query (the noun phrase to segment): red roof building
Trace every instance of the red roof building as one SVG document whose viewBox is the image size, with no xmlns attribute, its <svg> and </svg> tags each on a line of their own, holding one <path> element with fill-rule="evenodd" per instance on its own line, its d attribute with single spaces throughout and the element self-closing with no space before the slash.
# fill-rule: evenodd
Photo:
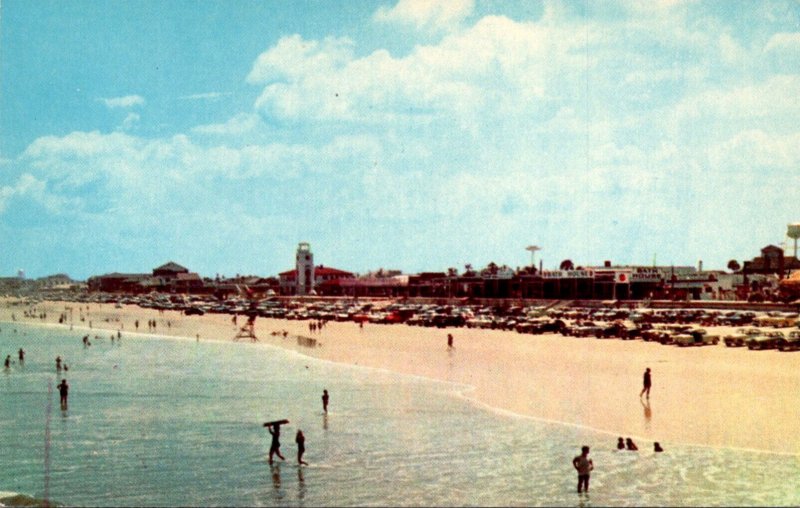
<svg viewBox="0 0 800 508">
<path fill-rule="evenodd" d="M 320 265 L 314 268 L 314 287 L 319 288 L 325 283 L 338 280 L 354 279 L 355 275 L 351 272 Z M 297 286 L 298 271 L 295 269 L 278 273 L 281 294 L 288 295 L 293 295 L 297 294 L 296 290 Z"/>
</svg>

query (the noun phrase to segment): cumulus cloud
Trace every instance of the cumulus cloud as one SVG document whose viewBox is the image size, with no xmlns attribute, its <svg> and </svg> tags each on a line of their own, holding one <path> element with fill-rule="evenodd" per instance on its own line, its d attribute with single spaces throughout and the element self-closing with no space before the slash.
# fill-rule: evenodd
<svg viewBox="0 0 800 508">
<path fill-rule="evenodd" d="M 15 200 L 26 201 L 37 204 L 49 213 L 58 214 L 72 211 L 80 205 L 80 200 L 72 196 L 67 196 L 59 195 L 50 191 L 45 180 L 39 179 L 28 173 L 22 173 L 14 184 L 0 187 L 0 213 L 4 212 L 11 201 Z"/>
<path fill-rule="evenodd" d="M 383 49 L 362 57 L 355 57 L 351 40 L 306 41 L 297 35 L 283 38 L 272 48 L 258 57 L 248 77 L 248 82 L 267 84 L 255 104 L 257 110 L 269 116 L 285 119 L 391 121 L 409 117 L 425 120 L 442 113 L 455 115 L 466 124 L 478 113 L 518 111 L 544 95 L 547 81 L 553 78 L 568 84 L 576 69 L 585 65 L 585 59 L 570 53 L 575 47 L 584 44 L 583 37 L 576 37 L 570 30 L 515 22 L 503 16 L 489 16 L 465 31 L 447 37 L 437 45 L 416 47 L 408 56 L 395 58 Z M 558 60 L 558 68 L 549 64 Z"/>
<path fill-rule="evenodd" d="M 138 95 L 127 95 L 127 96 L 111 98 L 100 98 L 98 100 L 104 103 L 109 109 L 124 108 L 128 108 L 136 106 L 143 106 L 145 103 L 145 99 Z"/>
<path fill-rule="evenodd" d="M 399 0 L 397 4 L 391 8 L 383 6 L 376 11 L 373 16 L 376 21 L 388 23 L 395 23 L 411 25 L 419 29 L 435 31 L 451 28 L 459 24 L 473 12 L 474 6 L 474 0 Z"/>
</svg>

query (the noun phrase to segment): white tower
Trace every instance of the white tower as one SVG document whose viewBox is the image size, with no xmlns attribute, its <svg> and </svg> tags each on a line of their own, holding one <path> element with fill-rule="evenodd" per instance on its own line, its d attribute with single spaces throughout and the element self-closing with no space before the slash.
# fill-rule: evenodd
<svg viewBox="0 0 800 508">
<path fill-rule="evenodd" d="M 794 249 L 793 256 L 797 257 L 798 238 L 800 238 L 800 223 L 794 223 L 787 226 L 787 236 L 792 239 L 793 239 L 794 243 Z"/>
<path fill-rule="evenodd" d="M 301 242 L 298 246 L 296 257 L 297 284 L 296 291 L 296 295 L 309 295 L 314 289 L 314 267 L 313 254 L 310 249 L 310 244 L 307 242 Z"/>
</svg>

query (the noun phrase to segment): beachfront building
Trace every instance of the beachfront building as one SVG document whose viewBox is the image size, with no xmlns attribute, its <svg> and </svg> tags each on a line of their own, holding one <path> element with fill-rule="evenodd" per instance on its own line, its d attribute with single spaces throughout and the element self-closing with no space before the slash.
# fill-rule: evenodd
<svg viewBox="0 0 800 508">
<path fill-rule="evenodd" d="M 352 279 L 356 276 L 351 272 L 335 268 L 327 267 L 321 265 L 315 267 L 313 272 L 314 276 L 313 281 L 304 280 L 300 281 L 299 276 L 300 272 L 296 269 L 291 270 L 279 273 L 279 286 L 281 295 L 304 296 L 323 294 L 322 292 L 318 292 L 317 289 L 336 287 L 332 282 L 347 279 Z M 309 292 L 308 287 L 315 288 Z"/>
<path fill-rule="evenodd" d="M 361 297 L 401 297 L 406 295 L 407 291 L 409 276 L 405 275 L 397 275 L 386 277 L 340 277 L 320 283 L 318 287 L 320 295 L 329 296 L 344 296 L 356 298 Z"/>
<path fill-rule="evenodd" d="M 298 246 L 295 258 L 295 269 L 282 272 L 278 274 L 280 294 L 288 296 L 310 296 L 321 295 L 328 291 L 333 294 L 343 294 L 342 285 L 337 282 L 354 279 L 355 275 L 351 272 L 321 265 L 317 266 L 314 263 L 314 257 L 308 242 L 301 242 Z"/>
<path fill-rule="evenodd" d="M 455 273 L 427 272 L 410 276 L 405 293 L 407 297 L 486 299 L 613 300 L 669 299 L 678 300 L 721 299 L 729 294 L 736 277 L 723 277 L 721 272 L 707 272 L 693 266 L 614 266 L 607 260 L 602 266 L 597 266 L 565 270 L 518 270 L 510 274 L 501 271 L 473 273 L 461 275 Z"/>
<path fill-rule="evenodd" d="M 774 245 L 769 245 L 761 249 L 761 255 L 743 263 L 742 272 L 746 284 L 749 275 L 757 274 L 766 275 L 777 275 L 779 279 L 783 279 L 787 274 L 794 270 L 800 270 L 800 260 L 795 256 L 786 256 L 784 250 Z"/>
<path fill-rule="evenodd" d="M 161 277 L 169 279 L 173 278 L 177 278 L 178 274 L 186 274 L 190 273 L 188 269 L 174 262 L 170 261 L 154 269 L 153 268 L 152 273 L 152 277 Z"/>
<path fill-rule="evenodd" d="M 113 273 L 90 277 L 87 282 L 89 291 L 95 291 L 115 293 L 128 293 L 139 294 L 152 292 L 189 293 L 199 293 L 204 291 L 204 282 L 197 273 L 191 272 L 186 268 L 172 261 L 153 269 L 150 274 L 140 273 Z"/>
</svg>

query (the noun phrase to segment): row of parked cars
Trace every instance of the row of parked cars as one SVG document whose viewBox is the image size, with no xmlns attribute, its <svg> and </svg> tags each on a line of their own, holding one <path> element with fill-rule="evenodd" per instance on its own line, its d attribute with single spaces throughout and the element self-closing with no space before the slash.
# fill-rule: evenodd
<svg viewBox="0 0 800 508">
<path fill-rule="evenodd" d="M 736 333 L 724 336 L 724 342 L 727 347 L 746 347 L 751 350 L 777 349 L 781 351 L 790 351 L 800 349 L 800 330 L 789 331 L 788 333 L 778 330 L 766 331 L 755 328 L 741 328 Z"/>
<path fill-rule="evenodd" d="M 368 302 L 362 303 L 347 300 L 309 303 L 271 298 L 259 301 L 237 298 L 220 301 L 206 297 L 185 297 L 178 295 L 150 295 L 117 301 L 158 309 L 183 311 L 187 314 L 221 313 L 236 314 L 253 314 L 263 317 L 280 319 L 366 322 L 374 324 L 401 324 L 441 328 L 456 327 L 508 330 L 529 334 L 557 333 L 572 337 L 616 338 L 626 340 L 636 339 L 680 346 L 716 345 L 723 341 L 727 347 L 747 347 L 751 349 L 778 349 L 783 351 L 799 349 L 800 331 L 785 332 L 776 329 L 796 326 L 799 317 L 796 313 L 776 312 L 729 311 L 698 309 L 658 309 L 625 307 L 575 308 L 562 301 L 550 306 L 513 306 L 411 304 L 399 302 L 380 307 Z M 742 326 L 736 333 L 723 337 L 709 332 L 704 328 L 720 325 Z M 114 296 L 105 296 L 100 302 L 118 303 Z"/>
</svg>

